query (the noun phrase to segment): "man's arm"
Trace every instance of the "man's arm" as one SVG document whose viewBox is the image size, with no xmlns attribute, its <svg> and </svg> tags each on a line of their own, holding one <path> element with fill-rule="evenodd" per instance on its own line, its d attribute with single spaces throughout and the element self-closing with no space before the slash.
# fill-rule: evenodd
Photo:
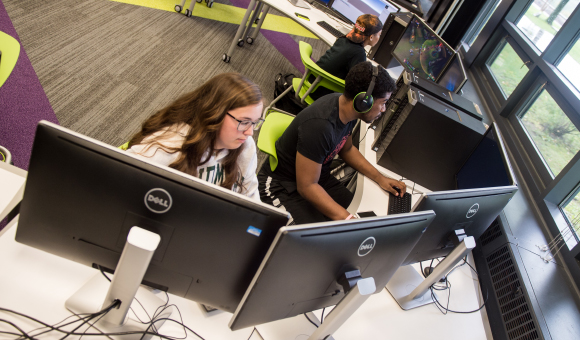
<svg viewBox="0 0 580 340">
<path fill-rule="evenodd" d="M 328 194 L 318 183 L 320 176 L 322 165 L 311 160 L 297 152 L 296 155 L 296 169 L 297 189 L 299 194 L 308 201 L 319 211 L 326 216 L 333 220 L 344 220 L 350 215 L 349 212 L 331 198 Z"/>
<path fill-rule="evenodd" d="M 371 179 L 380 185 L 382 189 L 390 192 L 396 196 L 400 194 L 393 188 L 396 187 L 400 190 L 402 196 L 406 191 L 406 186 L 403 182 L 388 178 L 379 173 L 380 172 L 367 161 L 357 148 L 353 147 L 352 140 L 352 136 L 349 136 L 345 144 L 339 153 L 340 156 L 346 163 L 365 176 Z"/>
</svg>

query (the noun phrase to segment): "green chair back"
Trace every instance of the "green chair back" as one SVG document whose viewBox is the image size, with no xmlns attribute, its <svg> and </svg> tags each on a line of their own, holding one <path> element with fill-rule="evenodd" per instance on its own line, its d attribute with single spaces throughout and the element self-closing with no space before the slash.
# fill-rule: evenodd
<svg viewBox="0 0 580 340">
<path fill-rule="evenodd" d="M 268 112 L 259 134 L 257 144 L 258 149 L 269 155 L 269 162 L 271 170 L 274 171 L 278 165 L 278 161 L 276 152 L 275 143 L 282 135 L 283 133 L 290 124 L 294 118 L 294 116 L 278 111 L 275 109 L 270 109 Z"/>
<path fill-rule="evenodd" d="M 16 39 L 9 35 L 1 31 L 0 32 L 0 50 L 1 54 L 0 59 L 0 88 L 4 84 L 14 68 L 18 59 L 20 52 L 20 45 Z"/>
<path fill-rule="evenodd" d="M 305 67 L 305 74 L 302 79 L 298 78 L 293 78 L 293 88 L 301 99 L 312 85 L 308 79 L 311 74 L 317 77 L 321 76 L 321 79 L 319 83 L 315 85 L 311 92 L 315 92 L 317 88 L 322 86 L 336 92 L 343 93 L 345 84 L 344 80 L 334 76 L 320 68 L 311 58 L 312 52 L 312 46 L 306 42 L 300 41 L 299 44 L 299 48 L 301 59 Z M 314 101 L 308 94 L 303 101 L 310 105 Z M 300 86 L 301 82 L 303 86 Z"/>
</svg>

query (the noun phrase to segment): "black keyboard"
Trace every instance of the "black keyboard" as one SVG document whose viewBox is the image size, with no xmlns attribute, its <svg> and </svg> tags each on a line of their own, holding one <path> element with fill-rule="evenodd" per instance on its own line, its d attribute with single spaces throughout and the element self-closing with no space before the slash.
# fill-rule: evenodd
<svg viewBox="0 0 580 340">
<path fill-rule="evenodd" d="M 340 31 L 324 21 L 318 21 L 317 24 L 337 38 L 346 35 Z"/>
<path fill-rule="evenodd" d="M 389 193 L 388 213 L 386 214 L 390 215 L 403 213 L 407 213 L 411 211 L 411 202 L 412 194 L 406 193 L 402 196 L 394 196 L 393 194 Z"/>
</svg>

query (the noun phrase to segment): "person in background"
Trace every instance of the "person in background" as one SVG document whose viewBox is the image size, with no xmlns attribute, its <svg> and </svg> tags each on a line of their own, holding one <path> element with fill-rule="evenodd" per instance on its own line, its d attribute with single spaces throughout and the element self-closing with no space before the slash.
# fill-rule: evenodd
<svg viewBox="0 0 580 340">
<path fill-rule="evenodd" d="M 195 90 L 182 96 L 168 106 L 155 113 L 142 124 L 141 130 L 130 139 L 127 151 L 143 159 L 178 170 L 201 179 L 245 195 L 259 201 L 258 183 L 256 175 L 257 161 L 256 145 L 251 135 L 263 124 L 262 113 L 263 105 L 261 92 L 258 86 L 247 78 L 237 73 L 223 73 L 212 78 Z"/>
<path fill-rule="evenodd" d="M 364 14 L 359 16 L 353 28 L 346 36 L 340 37 L 336 40 L 333 46 L 320 58 L 316 64 L 329 73 L 343 80 L 350 70 L 356 65 L 367 60 L 365 46 L 375 46 L 379 39 L 382 31 L 383 25 L 377 16 L 369 14 Z M 320 87 L 310 95 L 315 100 L 327 94 L 332 93 L 332 91 L 322 87 Z"/>
<path fill-rule="evenodd" d="M 366 160 L 352 142 L 352 131 L 358 119 L 370 123 L 379 117 L 385 110 L 385 104 L 392 92 L 396 90 L 396 85 L 385 69 L 380 66 L 374 66 L 369 62 L 363 62 L 353 67 L 346 77 L 344 94 L 334 93 L 321 98 L 313 103 L 296 116 L 275 144 L 279 164 L 273 172 L 268 162 L 264 163 L 258 175 L 260 193 L 262 201 L 285 210 L 291 214 L 290 224 L 298 224 L 349 219 L 353 217 L 346 209 L 354 196 L 346 187 L 330 174 L 330 164 L 337 154 L 349 165 L 357 171 L 375 181 L 380 187 L 396 196 L 405 195 L 406 187 L 404 183 L 384 176 Z M 374 77 L 372 93 L 373 101 L 366 101 L 363 109 L 353 101 L 357 95 L 366 93 Z"/>
</svg>

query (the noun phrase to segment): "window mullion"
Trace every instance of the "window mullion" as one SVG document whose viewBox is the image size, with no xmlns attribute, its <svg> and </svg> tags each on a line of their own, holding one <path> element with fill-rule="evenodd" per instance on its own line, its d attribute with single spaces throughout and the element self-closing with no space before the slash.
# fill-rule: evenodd
<svg viewBox="0 0 580 340">
<path fill-rule="evenodd" d="M 567 52 L 567 51 L 574 43 L 580 31 L 580 7 L 578 5 L 566 22 L 562 27 L 548 46 L 542 56 L 543 59 L 550 64 L 557 65 Z"/>
</svg>

